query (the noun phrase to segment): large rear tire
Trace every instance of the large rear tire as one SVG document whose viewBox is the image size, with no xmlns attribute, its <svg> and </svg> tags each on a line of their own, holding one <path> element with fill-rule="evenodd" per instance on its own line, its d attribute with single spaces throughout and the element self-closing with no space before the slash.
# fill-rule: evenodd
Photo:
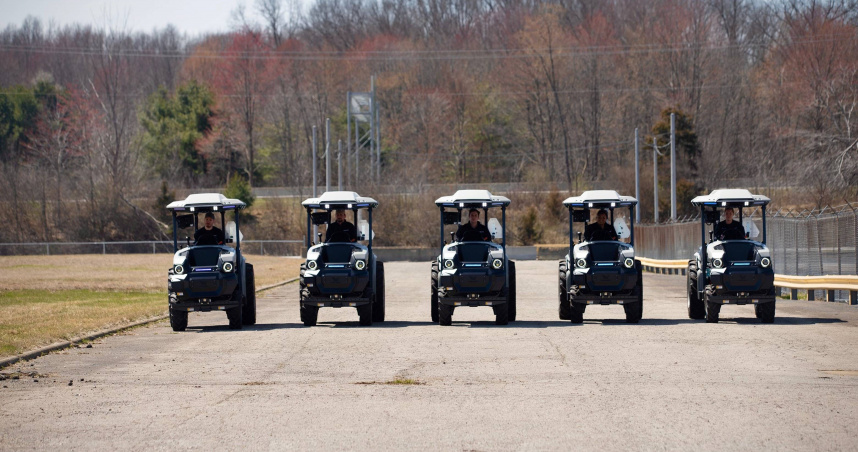
<svg viewBox="0 0 858 452">
<path fill-rule="evenodd" d="M 626 322 L 635 324 L 639 323 L 642 318 L 643 306 L 643 295 L 642 272 L 642 266 L 640 262 L 636 260 L 637 274 L 638 277 L 636 290 L 637 300 L 636 302 L 629 304 L 624 304 L 624 309 L 626 317 Z"/>
<path fill-rule="evenodd" d="M 508 303 L 507 301 L 508 309 L 508 321 L 513 323 L 516 319 L 517 311 L 517 300 L 516 291 L 517 287 L 516 280 L 516 273 L 515 262 L 509 260 L 509 278 Z"/>
<path fill-rule="evenodd" d="M 776 301 L 769 302 L 755 305 L 755 310 L 759 319 L 765 324 L 769 324 L 774 323 L 776 307 Z"/>
<path fill-rule="evenodd" d="M 383 262 L 376 262 L 376 292 L 374 295 L 374 303 L 372 314 L 372 318 L 373 322 L 384 322 L 385 318 L 385 284 L 384 277 L 385 275 Z"/>
<path fill-rule="evenodd" d="M 316 326 L 318 318 L 319 307 L 315 306 L 305 306 L 302 304 L 300 308 L 300 315 L 302 323 L 306 326 Z"/>
<path fill-rule="evenodd" d="M 703 320 L 706 316 L 706 310 L 703 302 L 700 298 L 697 288 L 697 269 L 696 264 L 689 263 L 686 274 L 687 276 L 687 306 L 688 318 L 696 320 Z"/>
<path fill-rule="evenodd" d="M 245 272 L 246 270 L 245 278 L 247 286 L 246 289 L 246 296 L 245 303 L 243 307 L 243 325 L 255 325 L 256 321 L 256 304 L 255 281 L 253 266 L 250 264 L 245 264 Z"/>
<path fill-rule="evenodd" d="M 237 307 L 231 308 L 226 311 L 229 322 L 229 328 L 233 330 L 238 330 L 242 329 L 243 321 L 243 309 L 242 305 Z"/>
<path fill-rule="evenodd" d="M 443 326 L 448 326 L 452 324 L 452 316 L 454 307 L 449 305 L 438 303 L 438 312 L 439 324 Z"/>
<path fill-rule="evenodd" d="M 431 269 L 431 287 L 430 302 L 431 318 L 432 322 L 437 323 L 439 322 L 439 313 L 438 290 L 439 266 L 437 262 L 433 262 Z"/>
<path fill-rule="evenodd" d="M 170 325 L 173 331 L 180 332 L 186 330 L 188 323 L 188 312 L 180 310 L 174 309 L 170 305 L 169 310 Z"/>
<path fill-rule="evenodd" d="M 560 261 L 559 268 L 559 274 L 558 297 L 559 295 L 558 314 L 560 320 L 571 320 L 570 307 L 567 286 L 567 265 L 565 259 Z"/>
<path fill-rule="evenodd" d="M 509 302 L 493 306 L 493 310 L 496 318 L 494 323 L 497 325 L 507 325 L 509 321 Z"/>
<path fill-rule="evenodd" d="M 357 311 L 359 316 L 359 324 L 362 326 L 371 326 L 373 322 L 373 303 L 368 303 L 357 307 Z"/>
</svg>

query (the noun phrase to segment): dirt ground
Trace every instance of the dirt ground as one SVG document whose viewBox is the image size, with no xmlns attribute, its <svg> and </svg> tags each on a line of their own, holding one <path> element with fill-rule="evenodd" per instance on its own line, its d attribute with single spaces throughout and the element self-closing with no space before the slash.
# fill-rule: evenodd
<svg viewBox="0 0 858 452">
<path fill-rule="evenodd" d="M 173 333 L 166 322 L 96 341 L 91 348 L 75 348 L 3 369 L 0 393 L 0 449 L 159 449 L 482 450 L 855 450 L 858 446 L 858 308 L 838 303 L 779 300 L 775 325 L 760 325 L 750 306 L 725 306 L 720 324 L 708 324 L 687 319 L 682 276 L 645 274 L 645 316 L 639 325 L 625 324 L 620 306 L 589 306 L 582 326 L 557 320 L 556 262 L 518 262 L 518 321 L 508 326 L 495 326 L 490 308 L 458 308 L 449 328 L 431 323 L 429 317 L 429 268 L 427 263 L 387 263 L 387 322 L 359 328 L 354 308 L 322 308 L 317 328 L 299 324 L 297 288 L 293 283 L 273 290 L 259 299 L 258 324 L 239 331 L 229 331 L 224 313 L 194 313 L 187 332 Z"/>
</svg>

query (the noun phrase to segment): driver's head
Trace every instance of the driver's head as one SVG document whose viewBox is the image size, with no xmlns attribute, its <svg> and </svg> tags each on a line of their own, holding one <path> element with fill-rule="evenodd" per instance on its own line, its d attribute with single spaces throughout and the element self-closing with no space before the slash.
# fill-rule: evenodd
<svg viewBox="0 0 858 452">
<path fill-rule="evenodd" d="M 210 229 L 213 227 L 214 221 L 214 214 L 211 212 L 206 212 L 204 220 L 204 224 L 206 229 Z"/>
<path fill-rule="evenodd" d="M 344 222 L 346 217 L 345 210 L 343 209 L 338 209 L 335 211 L 336 221 L 338 223 L 342 223 Z"/>
<path fill-rule="evenodd" d="M 725 219 L 727 223 L 731 223 L 734 216 L 734 209 L 731 207 L 726 207 L 724 211 Z"/>
<path fill-rule="evenodd" d="M 607 211 L 604 209 L 600 209 L 597 213 L 597 221 L 599 225 L 603 225 L 606 223 L 607 217 Z"/>
<path fill-rule="evenodd" d="M 475 209 L 470 209 L 469 212 L 469 222 L 473 228 L 474 227 L 476 226 L 479 220 L 480 215 L 479 210 Z"/>
</svg>

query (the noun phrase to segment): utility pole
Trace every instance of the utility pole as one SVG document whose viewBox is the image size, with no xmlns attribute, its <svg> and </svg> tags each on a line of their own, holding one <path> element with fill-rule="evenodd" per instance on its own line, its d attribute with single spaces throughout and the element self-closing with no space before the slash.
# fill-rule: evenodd
<svg viewBox="0 0 858 452">
<path fill-rule="evenodd" d="M 639 128 L 635 127 L 635 197 L 640 203 L 641 195 L 641 178 L 640 155 L 640 143 L 638 140 L 638 129 Z M 635 211 L 635 223 L 641 223 L 641 209 L 637 208 Z"/>
<path fill-rule="evenodd" d="M 658 153 L 657 138 L 653 136 L 653 177 L 654 187 L 653 191 L 654 195 L 654 223 L 658 224 L 659 220 L 658 193 Z"/>
<path fill-rule="evenodd" d="M 330 118 L 326 118 L 326 132 L 325 154 L 326 176 L 326 191 L 330 191 L 330 179 L 331 169 L 330 146 Z"/>
<path fill-rule="evenodd" d="M 342 191 L 343 189 L 342 153 L 342 140 L 338 140 L 338 152 L 337 156 L 338 176 L 338 191 Z"/>
<path fill-rule="evenodd" d="M 671 220 L 675 221 L 677 217 L 676 204 L 676 158 L 675 135 L 675 113 L 671 113 L 670 118 L 670 148 L 671 156 Z"/>
<path fill-rule="evenodd" d="M 312 128 L 312 169 L 313 173 L 312 178 L 312 189 L 313 197 L 316 198 L 317 196 L 317 179 L 316 181 L 317 173 L 317 127 L 314 125 Z M 317 237 L 318 226 L 314 224 L 313 227 L 313 238 Z"/>
<path fill-rule="evenodd" d="M 351 94 L 350 90 L 347 94 L 347 141 L 346 145 L 347 163 L 347 185 L 351 186 L 351 144 L 351 133 L 350 135 L 351 127 Z"/>
</svg>

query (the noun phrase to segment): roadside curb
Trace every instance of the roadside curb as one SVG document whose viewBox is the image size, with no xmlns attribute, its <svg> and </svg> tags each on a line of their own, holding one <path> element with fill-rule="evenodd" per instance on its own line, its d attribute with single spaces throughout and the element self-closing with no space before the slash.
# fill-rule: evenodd
<svg viewBox="0 0 858 452">
<path fill-rule="evenodd" d="M 0 369 L 4 368 L 20 361 L 25 361 L 40 357 L 45 354 L 70 347 L 78 344 L 82 342 L 96 339 L 123 331 L 124 330 L 160 321 L 169 318 L 168 314 L 162 315 L 120 326 L 100 331 L 66 341 L 59 342 L 28 352 L 1 360 L 0 361 Z M 257 289 L 256 293 L 265 291 L 297 281 L 300 278 L 296 277 Z"/>
</svg>

